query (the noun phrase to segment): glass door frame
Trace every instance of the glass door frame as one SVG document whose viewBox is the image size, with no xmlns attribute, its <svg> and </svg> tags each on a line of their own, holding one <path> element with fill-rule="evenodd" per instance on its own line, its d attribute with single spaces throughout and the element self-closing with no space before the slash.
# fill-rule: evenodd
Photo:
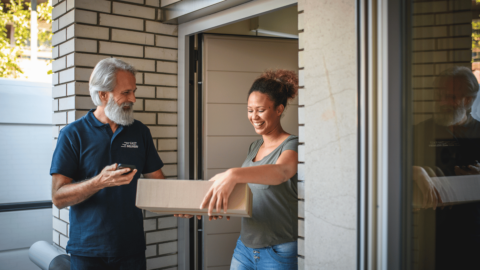
<svg viewBox="0 0 480 270">
<path fill-rule="evenodd" d="M 359 180 L 358 269 L 391 269 L 396 270 L 409 269 L 412 264 L 412 231 L 410 225 L 412 221 L 411 197 L 412 183 L 411 179 L 412 157 L 412 111 L 411 94 L 408 90 L 410 83 L 408 48 L 409 25 L 411 20 L 407 20 L 408 8 L 406 0 L 357 0 L 358 39 L 358 61 L 359 75 L 358 79 L 359 91 L 358 105 L 359 111 L 359 161 L 358 166 Z"/>
</svg>

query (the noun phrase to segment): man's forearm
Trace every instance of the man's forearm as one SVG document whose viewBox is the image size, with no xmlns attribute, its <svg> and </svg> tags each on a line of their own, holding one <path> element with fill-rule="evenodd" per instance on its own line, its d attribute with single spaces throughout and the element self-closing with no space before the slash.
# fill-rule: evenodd
<svg viewBox="0 0 480 270">
<path fill-rule="evenodd" d="M 62 208 L 80 203 L 84 201 L 100 190 L 101 190 L 95 182 L 95 181 L 98 176 L 81 182 L 65 184 L 57 190 L 53 199 L 53 203 L 59 208 Z"/>
</svg>

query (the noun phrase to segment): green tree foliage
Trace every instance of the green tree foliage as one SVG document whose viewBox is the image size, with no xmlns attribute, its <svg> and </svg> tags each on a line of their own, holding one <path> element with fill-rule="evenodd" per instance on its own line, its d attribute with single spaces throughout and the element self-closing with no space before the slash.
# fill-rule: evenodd
<svg viewBox="0 0 480 270">
<path fill-rule="evenodd" d="M 52 13 L 53 7 L 51 6 L 50 1 L 49 2 L 43 3 L 37 6 L 38 19 L 39 21 L 43 21 L 49 24 L 53 23 L 52 22 Z M 39 44 L 43 44 L 45 46 L 51 47 L 51 41 L 53 34 L 51 30 L 52 29 L 39 29 L 38 36 L 38 38 Z"/>
<path fill-rule="evenodd" d="M 476 49 L 480 48 L 480 21 L 475 20 L 473 21 L 472 22 L 472 49 Z"/>
<path fill-rule="evenodd" d="M 18 64 L 18 59 L 25 47 L 29 45 L 30 34 L 31 4 L 20 0 L 10 0 L 8 3 L 4 4 L 0 2 L 0 77 L 10 77 L 17 78 L 19 73 L 22 74 L 23 72 Z M 44 21 L 51 23 L 52 19 L 51 17 L 52 7 L 50 2 L 39 4 L 37 7 L 38 20 Z M 38 32 L 38 40 L 40 44 L 51 46 L 52 32 L 44 30 Z M 15 42 L 13 47 L 10 40 L 7 36 L 7 25 L 13 26 L 14 32 L 14 38 Z"/>
<path fill-rule="evenodd" d="M 17 77 L 17 73 L 23 73 L 18 64 L 18 57 L 21 51 L 19 46 L 10 46 L 10 40 L 7 36 L 7 24 L 12 23 L 12 13 L 7 9 L 9 4 L 4 5 L 0 1 L 0 77 Z"/>
</svg>

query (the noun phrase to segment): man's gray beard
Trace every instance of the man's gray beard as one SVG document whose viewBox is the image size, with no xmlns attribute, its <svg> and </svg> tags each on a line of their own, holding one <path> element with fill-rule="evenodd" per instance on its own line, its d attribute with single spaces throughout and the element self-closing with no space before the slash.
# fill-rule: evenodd
<svg viewBox="0 0 480 270">
<path fill-rule="evenodd" d="M 105 114 L 110 120 L 119 125 L 126 126 L 130 125 L 134 122 L 133 107 L 133 103 L 129 102 L 122 103 L 121 105 L 118 105 L 114 100 L 112 95 L 111 95 L 107 104 L 105 108 Z M 129 106 L 128 110 L 123 109 L 124 106 Z"/>
<path fill-rule="evenodd" d="M 435 112 L 434 115 L 434 122 L 439 125 L 449 127 L 447 126 L 452 126 L 458 123 L 463 119 L 467 112 L 467 111 L 463 103 L 462 104 L 451 112 Z"/>
</svg>

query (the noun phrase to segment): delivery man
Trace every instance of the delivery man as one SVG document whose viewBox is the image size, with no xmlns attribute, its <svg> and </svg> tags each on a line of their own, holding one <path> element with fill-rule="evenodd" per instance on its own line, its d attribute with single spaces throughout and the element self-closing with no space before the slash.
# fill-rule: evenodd
<svg viewBox="0 0 480 270">
<path fill-rule="evenodd" d="M 129 269 L 146 269 L 145 244 L 142 210 L 135 207 L 135 201 L 137 181 L 142 173 L 144 178 L 165 179 L 162 170 L 163 164 L 155 148 L 149 129 L 143 124 L 133 118 L 133 106 L 135 102 L 136 80 L 134 67 L 120 60 L 113 58 L 107 58 L 98 63 L 92 73 L 89 84 L 90 94 L 96 109 L 92 109 L 83 117 L 68 125 L 61 130 L 54 153 L 50 173 L 52 177 L 52 201 L 59 208 L 70 207 L 70 224 L 67 251 L 71 256 L 71 269 Z"/>
<path fill-rule="evenodd" d="M 415 149 L 418 149 L 415 156 L 413 171 L 413 179 L 423 193 L 424 203 L 435 207 L 439 200 L 438 192 L 431 183 L 430 177 L 455 177 L 456 181 L 461 181 L 458 177 L 465 175 L 480 175 L 480 122 L 470 113 L 478 97 L 479 83 L 469 68 L 460 66 L 454 66 L 440 73 L 434 81 L 433 90 L 435 100 L 433 117 L 418 124 L 414 127 Z M 471 202 L 436 209 L 434 233 L 435 269 L 480 269 L 480 261 L 477 256 L 480 252 L 480 202 Z M 426 215 L 423 217 L 432 216 L 428 211 L 422 211 L 417 216 Z M 427 229 L 433 229 L 426 222 Z"/>
</svg>

